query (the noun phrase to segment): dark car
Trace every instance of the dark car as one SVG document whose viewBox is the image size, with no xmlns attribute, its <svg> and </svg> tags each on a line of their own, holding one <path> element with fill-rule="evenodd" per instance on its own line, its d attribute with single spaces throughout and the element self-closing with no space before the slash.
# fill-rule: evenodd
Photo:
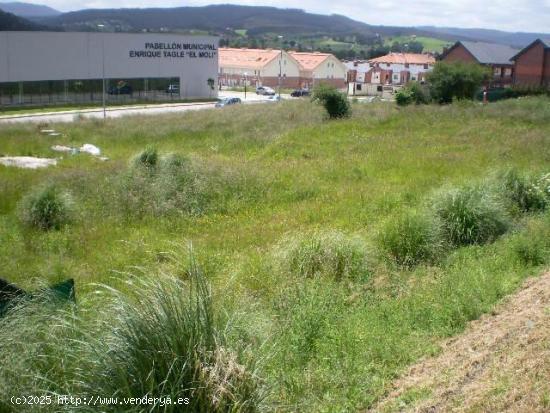
<svg viewBox="0 0 550 413">
<path fill-rule="evenodd" d="M 299 97 L 310 96 L 310 91 L 307 89 L 295 89 L 291 94 L 292 97 Z"/>
<path fill-rule="evenodd" d="M 111 95 L 130 95 L 134 92 L 133 91 L 132 87 L 128 84 L 119 84 L 119 85 L 109 88 L 108 93 Z"/>
<path fill-rule="evenodd" d="M 241 103 L 241 99 L 236 97 L 227 97 L 229 98 L 220 99 L 215 105 L 215 107 L 222 107 L 230 105 L 239 104 Z"/>
</svg>

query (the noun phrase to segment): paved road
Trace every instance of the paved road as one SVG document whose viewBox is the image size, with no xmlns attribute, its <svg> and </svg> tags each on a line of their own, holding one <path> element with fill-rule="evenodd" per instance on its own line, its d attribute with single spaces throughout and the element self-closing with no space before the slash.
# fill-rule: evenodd
<svg viewBox="0 0 550 413">
<path fill-rule="evenodd" d="M 107 108 L 105 115 L 109 118 L 115 118 L 132 115 L 149 115 L 210 109 L 214 108 L 214 103 L 176 103 L 172 104 L 162 104 L 140 105 Z M 47 112 L 26 114 L 5 115 L 0 117 L 0 123 L 42 122 L 46 123 L 67 122 L 72 122 L 82 117 L 87 118 L 103 118 L 104 114 L 102 108 L 92 108 L 94 109 L 73 110 L 58 112 Z M 254 93 L 247 93 L 246 100 L 243 92 L 230 92 L 222 91 L 219 95 L 220 98 L 229 97 L 239 97 L 245 104 L 262 103 L 274 103 L 264 96 L 259 96 Z"/>
</svg>

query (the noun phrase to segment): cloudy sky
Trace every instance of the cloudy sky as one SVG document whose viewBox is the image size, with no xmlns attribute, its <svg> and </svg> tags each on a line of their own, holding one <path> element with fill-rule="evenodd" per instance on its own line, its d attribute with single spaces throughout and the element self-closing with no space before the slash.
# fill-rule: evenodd
<svg viewBox="0 0 550 413">
<path fill-rule="evenodd" d="M 311 12 L 326 14 L 341 14 L 357 20 L 372 24 L 407 26 L 427 25 L 456 27 L 498 29 L 510 31 L 537 32 L 550 33 L 550 0 L 413 0 L 409 1 L 397 0 L 303 0 L 299 2 L 287 0 L 280 0 L 276 3 L 263 0 L 193 0 L 186 2 L 172 0 L 19 0 L 39 4 L 45 4 L 62 11 L 68 11 L 86 8 L 156 7 L 195 6 L 230 3 L 252 5 L 276 5 L 280 7 L 299 8 Z M 0 0 L 2 2 L 11 0 Z"/>
</svg>

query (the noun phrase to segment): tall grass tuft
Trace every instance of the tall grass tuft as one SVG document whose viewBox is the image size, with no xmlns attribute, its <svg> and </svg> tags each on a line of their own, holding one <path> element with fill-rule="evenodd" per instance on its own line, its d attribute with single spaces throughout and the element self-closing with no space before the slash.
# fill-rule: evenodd
<svg viewBox="0 0 550 413">
<path fill-rule="evenodd" d="M 513 209 L 523 212 L 527 212 L 540 211 L 546 209 L 550 200 L 545 190 L 548 185 L 546 175 L 538 179 L 533 177 L 529 177 L 521 174 L 513 169 L 507 171 L 502 175 L 500 180 L 504 196 L 511 204 Z"/>
<path fill-rule="evenodd" d="M 150 168 L 152 168 L 156 166 L 158 162 L 158 157 L 159 159 L 158 153 L 155 147 L 149 146 L 142 152 L 137 156 L 135 160 L 135 164 Z"/>
<path fill-rule="evenodd" d="M 530 219 L 526 225 L 526 230 L 516 236 L 512 241 L 512 251 L 520 263 L 524 266 L 537 266 L 547 264 L 550 260 L 550 214 L 546 214 L 542 220 Z"/>
<path fill-rule="evenodd" d="M 212 175 L 201 169 L 198 163 L 185 156 L 174 154 L 170 154 L 160 157 L 154 149 L 147 149 L 136 157 L 120 181 L 119 197 L 124 209 L 134 214 L 149 214 L 157 216 L 175 213 L 193 215 L 201 215 L 206 211 L 210 199 L 219 186 L 212 182 Z"/>
<path fill-rule="evenodd" d="M 22 199 L 19 205 L 19 217 L 21 222 L 29 227 L 46 231 L 49 230 L 58 230 L 71 221 L 73 209 L 73 204 L 68 193 L 62 191 L 52 185 L 38 188 L 32 191 Z"/>
<path fill-rule="evenodd" d="M 400 266 L 411 267 L 423 262 L 432 262 L 437 259 L 439 255 L 443 253 L 443 236 L 440 225 L 436 218 L 427 214 L 414 211 L 408 211 L 386 222 L 378 235 L 377 240 L 380 249 L 393 261 Z"/>
<path fill-rule="evenodd" d="M 340 231 L 328 230 L 287 237 L 280 241 L 275 249 L 274 260 L 279 272 L 308 278 L 319 277 L 329 277 L 336 280 L 351 279 L 366 279 L 369 275 L 367 259 L 367 249 L 363 241 L 358 238 L 348 236 Z"/>
<path fill-rule="evenodd" d="M 443 230 L 449 242 L 456 246 L 487 243 L 492 241 L 506 232 L 510 224 L 509 218 L 501 205 L 486 187 L 477 186 L 451 190 L 440 194 L 434 201 L 435 212 L 441 221 Z"/>
<path fill-rule="evenodd" d="M 261 389 L 253 365 L 243 355 L 243 346 L 232 347 L 227 339 L 228 324 L 214 308 L 209 286 L 199 268 L 193 264 L 188 271 L 189 280 L 185 281 L 166 275 L 155 277 L 129 277 L 125 290 L 128 294 L 112 289 L 95 303 L 102 306 L 102 316 L 98 316 L 95 308 L 93 317 L 80 313 L 38 311 L 39 317 L 28 317 L 29 311 L 14 312 L 0 322 L 0 348 L 4 357 L 0 363 L 0 383 L 3 389 L 0 400 L 7 405 L 10 395 L 44 393 L 94 397 L 140 398 L 144 396 L 170 399 L 174 401 L 181 398 L 183 404 L 163 405 L 159 399 L 156 405 L 126 406 L 102 406 L 102 411 L 225 412 L 253 412 L 258 410 L 262 399 Z M 73 406 L 66 406 L 66 411 L 79 410 Z"/>
</svg>

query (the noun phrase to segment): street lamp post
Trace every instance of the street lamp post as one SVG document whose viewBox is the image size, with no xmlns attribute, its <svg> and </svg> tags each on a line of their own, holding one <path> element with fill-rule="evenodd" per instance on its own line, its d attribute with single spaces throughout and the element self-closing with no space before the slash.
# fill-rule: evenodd
<svg viewBox="0 0 550 413">
<path fill-rule="evenodd" d="M 102 98 L 103 112 L 103 116 L 104 122 L 106 119 L 106 94 L 105 73 L 105 61 L 104 40 L 104 35 L 102 35 Z M 101 29 L 103 32 L 104 25 L 102 24 L 98 24 L 97 27 Z"/>
<path fill-rule="evenodd" d="M 245 72 L 244 75 L 244 98 L 246 101 L 247 95 L 247 72 Z"/>
<path fill-rule="evenodd" d="M 282 42 L 283 36 L 279 34 L 278 38 L 280 41 L 280 49 L 279 68 L 278 86 L 278 90 L 279 102 L 281 99 L 281 91 L 282 71 L 282 65 L 283 53 Z"/>
</svg>

